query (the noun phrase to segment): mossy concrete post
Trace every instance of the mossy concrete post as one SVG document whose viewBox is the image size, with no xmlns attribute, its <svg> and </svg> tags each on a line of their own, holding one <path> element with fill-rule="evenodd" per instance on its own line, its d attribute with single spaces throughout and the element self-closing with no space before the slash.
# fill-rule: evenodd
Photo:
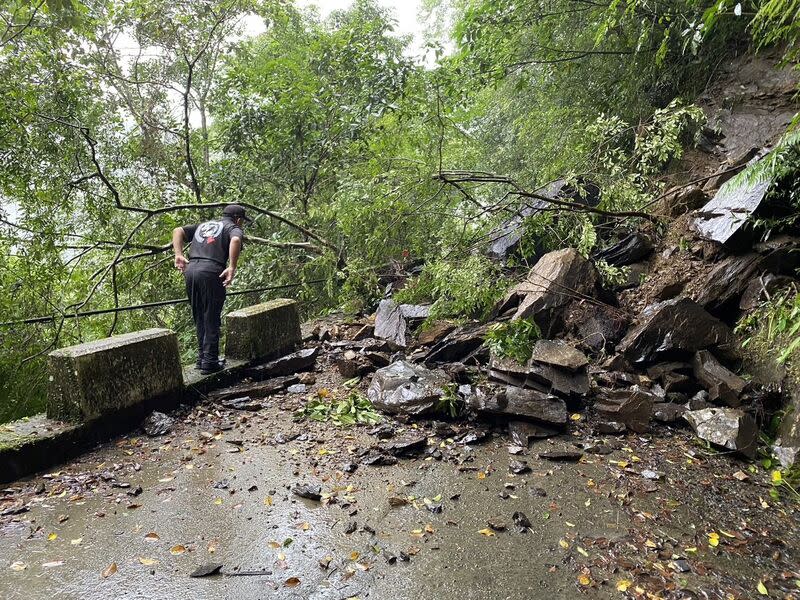
<svg viewBox="0 0 800 600">
<path fill-rule="evenodd" d="M 180 400 L 184 385 L 177 338 L 174 332 L 166 329 L 149 329 L 59 349 L 49 354 L 49 381 L 47 416 L 52 419 L 74 422 L 84 422 L 106 417 L 133 418 L 154 409 L 166 410 L 176 405 Z"/>
<path fill-rule="evenodd" d="M 300 321 L 297 302 L 290 299 L 276 299 L 271 301 L 231 312 L 226 316 L 226 341 L 225 356 L 229 359 L 252 361 L 273 358 L 291 352 L 301 340 Z"/>
</svg>

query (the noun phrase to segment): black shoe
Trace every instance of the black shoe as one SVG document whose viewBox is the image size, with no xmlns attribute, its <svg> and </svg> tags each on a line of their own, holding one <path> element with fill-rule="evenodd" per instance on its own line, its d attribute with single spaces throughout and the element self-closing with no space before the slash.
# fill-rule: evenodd
<svg viewBox="0 0 800 600">
<path fill-rule="evenodd" d="M 225 361 L 215 360 L 217 361 L 203 362 L 201 365 L 200 370 L 201 374 L 206 375 L 218 372 L 224 369 L 225 365 Z"/>
</svg>

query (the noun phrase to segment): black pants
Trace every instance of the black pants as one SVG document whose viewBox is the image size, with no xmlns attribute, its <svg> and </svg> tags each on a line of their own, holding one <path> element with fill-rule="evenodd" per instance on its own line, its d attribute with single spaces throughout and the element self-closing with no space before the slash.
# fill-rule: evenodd
<svg viewBox="0 0 800 600">
<path fill-rule="evenodd" d="M 221 322 L 221 315 L 226 296 L 226 290 L 219 275 L 223 269 L 218 265 L 209 261 L 191 261 L 184 273 L 188 297 L 191 305 L 193 318 L 196 327 L 199 349 L 199 362 L 203 368 L 219 360 L 219 346 Z"/>
</svg>

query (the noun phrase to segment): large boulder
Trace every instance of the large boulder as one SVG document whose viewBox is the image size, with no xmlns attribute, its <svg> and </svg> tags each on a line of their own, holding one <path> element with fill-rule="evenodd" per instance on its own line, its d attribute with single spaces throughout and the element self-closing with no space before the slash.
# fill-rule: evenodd
<svg viewBox="0 0 800 600">
<path fill-rule="evenodd" d="M 710 240 L 733 247 L 740 247 L 749 241 L 749 235 L 752 231 L 752 221 L 749 217 L 756 213 L 761 207 L 765 197 L 771 185 L 771 181 L 759 181 L 755 182 L 745 182 L 737 186 L 729 184 L 721 187 L 714 197 L 699 210 L 697 216 L 693 222 L 693 227 L 702 238 Z"/>
<path fill-rule="evenodd" d="M 495 310 L 499 315 L 515 308 L 512 319 L 533 319 L 546 337 L 554 337 L 563 326 L 565 308 L 576 298 L 597 297 L 600 287 L 599 276 L 594 265 L 573 248 L 566 248 L 543 255 L 530 271 L 525 280 L 513 288 Z"/>
<path fill-rule="evenodd" d="M 685 412 L 684 416 L 699 437 L 712 443 L 741 453 L 749 458 L 754 458 L 756 454 L 758 435 L 758 428 L 753 418 L 748 414 L 740 410 L 729 408 L 707 408 L 705 409 Z"/>
<path fill-rule="evenodd" d="M 643 311 L 639 325 L 630 330 L 617 348 L 633 364 L 643 364 L 690 355 L 697 351 L 712 348 L 721 348 L 730 352 L 734 339 L 733 333 L 726 324 L 712 316 L 693 300 L 686 298 L 678 298 L 651 305 Z"/>
<path fill-rule="evenodd" d="M 374 375 L 367 392 L 368 398 L 377 409 L 390 414 L 420 415 L 435 412 L 440 401 L 444 394 L 444 387 L 449 381 L 445 373 L 439 370 L 430 370 L 422 366 L 412 364 L 405 361 L 397 361 L 386 367 L 379 369 Z"/>
</svg>

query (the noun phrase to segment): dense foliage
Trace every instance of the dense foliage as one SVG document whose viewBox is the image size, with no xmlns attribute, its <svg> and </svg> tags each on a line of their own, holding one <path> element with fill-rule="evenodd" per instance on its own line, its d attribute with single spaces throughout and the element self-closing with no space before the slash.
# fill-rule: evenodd
<svg viewBox="0 0 800 600">
<path fill-rule="evenodd" d="M 53 347 L 155 325 L 177 329 L 191 359 L 191 330 L 186 304 L 74 318 L 76 313 L 183 297 L 183 285 L 168 252 L 169 231 L 176 225 L 210 217 L 227 201 L 245 202 L 258 217 L 249 230 L 235 290 L 300 283 L 280 294 L 299 296 L 309 314 L 336 307 L 368 311 L 382 292 L 383 274 L 424 262 L 423 275 L 404 292 L 408 298 L 432 300 L 437 316 L 482 316 L 506 287 L 498 267 L 473 253 L 519 200 L 518 190 L 533 190 L 552 179 L 590 177 L 604 186 L 601 207 L 611 210 L 641 210 L 659 187 L 649 176 L 676 157 L 703 121 L 688 103 L 719 59 L 746 44 L 749 19 L 761 43 L 796 42 L 796 23 L 780 0 L 741 9 L 723 2 L 676 0 L 670 3 L 477 0 L 428 1 L 428 8 L 453 22 L 430 35 L 429 46 L 435 65 L 410 58 L 409 41 L 394 34 L 392 14 L 371 0 L 361 0 L 323 20 L 285 0 L 45 0 L 8 0 L 0 13 L 0 284 L 0 419 L 40 410 L 46 378 L 42 355 Z M 526 224 L 539 243 L 557 245 L 567 240 L 589 253 L 600 221 L 590 214 L 545 214 Z M 35 324 L 6 323 L 38 315 L 54 315 L 53 321 Z M 231 297 L 229 306 L 253 302 L 264 293 Z M 252 23 L 263 23 L 263 34 L 245 34 Z"/>
</svg>

